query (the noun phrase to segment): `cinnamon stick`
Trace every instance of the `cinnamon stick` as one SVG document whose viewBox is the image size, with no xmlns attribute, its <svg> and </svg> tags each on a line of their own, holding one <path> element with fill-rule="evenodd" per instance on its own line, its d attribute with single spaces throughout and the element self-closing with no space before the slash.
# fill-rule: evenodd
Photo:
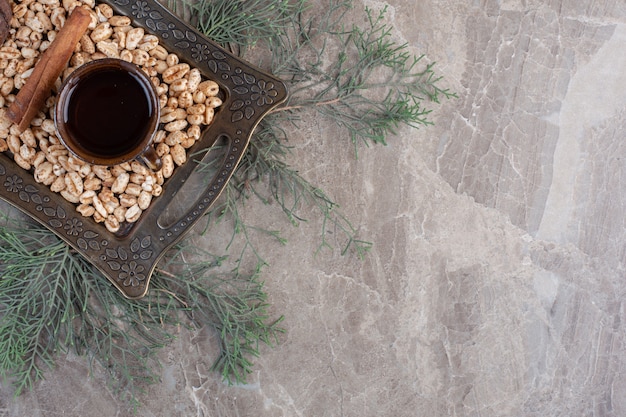
<svg viewBox="0 0 626 417">
<path fill-rule="evenodd" d="M 36 115 L 42 108 L 45 101 L 49 96 L 56 80 L 60 76 L 72 55 L 78 42 L 85 32 L 91 21 L 90 12 L 85 8 L 80 6 L 75 8 L 53 41 L 36 64 L 31 74 L 16 96 L 15 100 L 6 111 L 6 115 L 9 120 L 18 125 L 20 131 L 25 130 Z"/>
</svg>

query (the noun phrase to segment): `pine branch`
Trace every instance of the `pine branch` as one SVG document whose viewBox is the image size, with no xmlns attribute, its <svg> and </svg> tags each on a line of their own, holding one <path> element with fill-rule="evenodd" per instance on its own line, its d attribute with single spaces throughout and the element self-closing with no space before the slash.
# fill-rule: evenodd
<svg viewBox="0 0 626 417">
<path fill-rule="evenodd" d="M 152 280 L 152 286 L 147 296 L 140 300 L 127 300 L 84 259 L 51 232 L 37 225 L 25 226 L 6 219 L 0 230 L 0 374 L 12 380 L 17 395 L 34 384 L 52 366 L 56 352 L 72 350 L 79 354 L 86 354 L 110 373 L 115 392 L 133 403 L 145 385 L 158 381 L 159 364 L 155 353 L 173 339 L 176 326 L 209 326 L 216 330 L 222 347 L 222 353 L 213 367 L 229 381 L 243 382 L 251 370 L 250 357 L 259 356 L 259 344 L 274 344 L 282 330 L 279 326 L 281 319 L 271 319 L 268 312 L 267 296 L 256 274 L 249 276 L 216 272 L 226 258 L 199 251 L 194 245 L 180 245 L 169 253 Z M 192 320 L 183 323 L 180 317 L 182 311 Z M 184 260 L 194 256 L 203 260 L 191 263 Z"/>
</svg>

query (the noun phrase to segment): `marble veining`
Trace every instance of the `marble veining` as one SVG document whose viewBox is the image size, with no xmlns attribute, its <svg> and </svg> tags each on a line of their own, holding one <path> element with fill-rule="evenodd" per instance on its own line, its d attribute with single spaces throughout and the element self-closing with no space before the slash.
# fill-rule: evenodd
<svg viewBox="0 0 626 417">
<path fill-rule="evenodd" d="M 433 60 L 459 98 L 434 107 L 434 126 L 418 130 L 404 129 L 385 146 L 362 151 L 356 160 L 349 146 L 337 147 L 342 131 L 309 117 L 289 135 L 300 173 L 335 197 L 364 237 L 376 244 L 364 261 L 330 252 L 315 255 L 320 224 L 311 210 L 310 221 L 297 228 L 282 228 L 291 245 L 284 247 L 268 241 L 263 255 L 272 263 L 263 273 L 274 312 L 285 315 L 286 333 L 277 348 L 264 348 L 247 385 L 227 386 L 209 368 L 216 354 L 215 337 L 209 330 L 194 332 L 182 329 L 178 340 L 162 352 L 162 383 L 148 387 L 137 416 L 269 416 L 273 417 L 466 416 L 625 416 L 626 406 L 625 206 L 626 58 L 626 3 L 622 0 L 477 0 L 355 1 L 352 18 L 366 5 L 375 9 L 387 6 L 396 37 Z M 4 388 L 0 396 L 0 416 L 71 416 L 132 415 L 107 389 L 103 370 L 96 367 L 90 379 L 86 362 L 68 354 L 34 391 L 14 400 Z M 281 219 L 267 206 L 249 203 L 241 212 L 256 225 L 281 228 Z M 324 8 L 326 1 L 311 2 Z"/>
</svg>

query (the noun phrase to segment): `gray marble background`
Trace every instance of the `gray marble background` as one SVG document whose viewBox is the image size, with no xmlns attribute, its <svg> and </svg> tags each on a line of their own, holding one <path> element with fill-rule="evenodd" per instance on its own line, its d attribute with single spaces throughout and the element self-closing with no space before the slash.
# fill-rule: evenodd
<svg viewBox="0 0 626 417">
<path fill-rule="evenodd" d="M 293 161 L 304 176 L 336 198 L 362 235 L 376 244 L 364 261 L 327 251 L 316 256 L 320 224 L 311 211 L 311 221 L 293 229 L 273 214 L 275 210 L 257 203 L 246 205 L 244 215 L 253 224 L 282 229 L 290 244 L 284 248 L 268 241 L 263 253 L 270 263 L 263 275 L 275 314 L 284 314 L 287 332 L 276 349 L 263 348 L 248 385 L 228 387 L 209 369 L 215 350 L 210 332 L 186 333 L 163 352 L 163 383 L 148 387 L 137 416 L 395 416 L 626 416 L 625 291 L 626 231 L 624 224 L 626 157 L 626 3 L 622 0 L 411 0 L 355 1 L 354 16 L 362 13 L 364 4 L 376 10 L 388 4 L 388 18 L 399 41 L 407 41 L 415 54 L 426 53 L 460 97 L 434 109 L 435 126 L 417 130 L 405 129 L 386 146 L 362 151 L 357 161 L 349 146 L 336 146 L 338 132 L 330 125 L 309 119 L 290 137 L 296 149 Z M 110 392 L 99 370 L 92 378 L 84 358 L 65 355 L 34 391 L 14 400 L 5 393 L 0 397 L 0 416 L 130 416 Z"/>
</svg>

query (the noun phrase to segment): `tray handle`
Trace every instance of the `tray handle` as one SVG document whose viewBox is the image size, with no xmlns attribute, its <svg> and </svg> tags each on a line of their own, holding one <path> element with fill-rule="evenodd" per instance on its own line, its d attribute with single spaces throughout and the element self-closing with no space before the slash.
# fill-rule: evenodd
<svg viewBox="0 0 626 417">
<path fill-rule="evenodd" d="M 283 82 L 274 76 L 233 57 L 219 45 L 205 37 L 155 0 L 113 0 L 111 4 L 116 12 L 131 17 L 134 25 L 144 27 L 146 31 L 158 36 L 162 44 L 169 50 L 174 50 L 192 66 L 200 69 L 205 76 L 219 83 L 223 102 L 216 114 L 214 121 L 204 133 L 199 145 L 208 148 L 220 137 L 228 137 L 228 147 L 223 165 L 194 206 L 181 216 L 179 221 L 168 227 L 158 227 L 163 233 L 159 236 L 159 240 L 165 248 L 171 246 L 179 240 L 184 232 L 207 211 L 219 196 L 232 176 L 245 152 L 254 130 L 263 117 L 287 98 L 287 89 Z M 188 163 L 176 169 L 175 175 L 168 180 L 168 190 L 160 197 L 142 222 L 150 224 L 157 223 L 161 211 L 195 167 Z"/>
</svg>

